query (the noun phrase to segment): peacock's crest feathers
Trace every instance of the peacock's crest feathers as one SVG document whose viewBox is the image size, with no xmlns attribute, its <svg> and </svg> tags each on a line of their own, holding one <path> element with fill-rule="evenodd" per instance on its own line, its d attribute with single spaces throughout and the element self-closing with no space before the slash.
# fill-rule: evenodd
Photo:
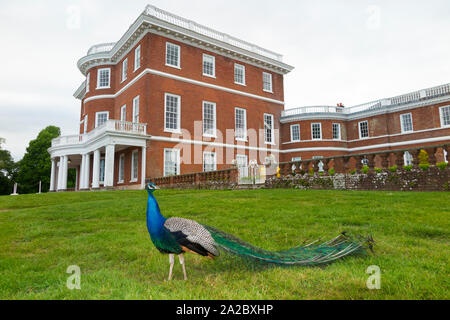
<svg viewBox="0 0 450 320">
<path fill-rule="evenodd" d="M 314 242 L 309 244 L 293 248 L 283 251 L 276 252 L 262 249 L 252 245 L 242 240 L 237 237 L 212 227 L 204 226 L 210 233 L 216 243 L 217 247 L 225 251 L 247 259 L 268 264 L 287 265 L 298 265 L 311 266 L 325 264 L 332 262 L 343 257 L 363 252 L 367 247 L 372 250 L 374 241 L 372 237 L 364 238 L 360 236 L 353 237 L 345 232 L 332 240 L 319 244 L 320 240 Z"/>
</svg>

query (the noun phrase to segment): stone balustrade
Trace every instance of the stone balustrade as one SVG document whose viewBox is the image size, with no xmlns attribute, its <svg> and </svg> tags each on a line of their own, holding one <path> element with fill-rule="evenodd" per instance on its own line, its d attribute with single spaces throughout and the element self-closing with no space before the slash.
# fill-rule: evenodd
<svg viewBox="0 0 450 320">
<path fill-rule="evenodd" d="M 282 176 L 306 173 L 310 172 L 311 167 L 315 173 L 320 171 L 324 175 L 330 175 L 329 170 L 334 169 L 334 173 L 349 173 L 353 171 L 360 172 L 365 164 L 368 168 L 368 173 L 373 172 L 378 169 L 385 170 L 396 166 L 398 170 L 403 170 L 404 166 L 404 156 L 407 151 L 412 158 L 412 165 L 417 167 L 420 163 L 419 155 L 421 150 L 425 150 L 429 156 L 427 161 L 430 166 L 435 166 L 437 162 L 436 154 L 440 151 L 442 156 L 446 150 L 446 160 L 450 162 L 450 144 L 441 144 L 443 145 L 428 146 L 406 149 L 393 150 L 377 152 L 357 154 L 329 157 L 317 160 L 305 160 L 293 162 L 284 162 L 279 164 L 280 172 Z M 320 167 L 320 161 L 322 164 L 322 170 Z"/>
<path fill-rule="evenodd" d="M 203 188 L 216 189 L 233 188 L 239 184 L 239 171 L 237 167 L 234 167 L 229 169 L 207 172 L 194 173 L 174 176 L 153 178 L 147 179 L 147 183 L 151 182 L 163 188 Z"/>
</svg>

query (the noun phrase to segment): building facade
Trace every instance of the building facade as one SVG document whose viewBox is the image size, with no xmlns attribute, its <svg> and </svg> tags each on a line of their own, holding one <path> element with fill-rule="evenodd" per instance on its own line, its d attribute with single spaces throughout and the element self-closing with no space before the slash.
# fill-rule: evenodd
<svg viewBox="0 0 450 320">
<path fill-rule="evenodd" d="M 143 12 L 118 42 L 93 46 L 78 62 L 78 66 L 85 79 L 73 96 L 81 101 L 79 134 L 55 138 L 49 151 L 52 161 L 50 191 L 67 191 L 67 170 L 74 167 L 77 172 L 76 190 L 120 189 L 143 188 L 146 178 L 225 169 L 235 165 L 246 168 L 250 161 L 260 164 L 345 154 L 367 150 L 376 150 L 431 143 L 450 141 L 450 85 L 445 85 L 355 107 L 306 107 L 284 111 L 284 76 L 294 68 L 282 61 L 282 55 L 148 5 Z"/>
<path fill-rule="evenodd" d="M 395 97 L 383 99 L 348 108 L 341 106 L 334 107 L 330 106 L 305 107 L 283 111 L 281 118 L 281 159 L 286 162 L 341 155 L 357 154 L 389 150 L 404 149 L 448 143 L 450 139 L 450 84 L 446 84 L 435 87 L 421 90 Z M 444 154 L 438 154 L 438 159 L 444 162 Z M 405 155 L 405 162 L 409 161 Z"/>
</svg>

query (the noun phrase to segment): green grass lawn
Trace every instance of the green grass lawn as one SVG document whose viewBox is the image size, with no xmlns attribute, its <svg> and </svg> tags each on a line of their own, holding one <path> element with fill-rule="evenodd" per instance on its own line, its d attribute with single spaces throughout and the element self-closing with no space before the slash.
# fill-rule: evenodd
<svg viewBox="0 0 450 320">
<path fill-rule="evenodd" d="M 177 262 L 174 271 L 175 281 L 166 282 L 169 264 L 168 257 L 160 254 L 153 246 L 146 229 L 146 191 L 49 194 L 0 197 L 0 299 L 449 299 L 450 280 L 449 251 L 450 193 L 353 192 L 335 191 L 262 190 L 250 191 L 159 191 L 155 193 L 164 215 L 188 218 L 223 230 L 264 248 L 274 250 L 286 249 L 309 240 L 334 238 L 342 231 L 365 234 L 372 232 L 376 242 L 376 255 L 369 254 L 345 259 L 324 267 L 309 267 L 271 268 L 251 267 L 239 259 L 224 255 L 214 262 L 189 254 L 186 259 L 189 281 L 183 282 L 181 267 Z M 381 268 L 381 290 L 370 291 L 366 287 L 366 268 L 374 264 Z M 67 269 L 71 264 L 81 267 L 81 290 L 66 289 Z"/>
</svg>

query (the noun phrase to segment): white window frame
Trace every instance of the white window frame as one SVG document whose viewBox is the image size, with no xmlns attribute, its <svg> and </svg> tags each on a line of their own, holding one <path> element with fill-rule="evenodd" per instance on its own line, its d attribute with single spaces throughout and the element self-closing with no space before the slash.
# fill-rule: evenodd
<svg viewBox="0 0 450 320">
<path fill-rule="evenodd" d="M 178 45 L 170 42 L 166 42 L 166 50 L 165 61 L 165 65 L 171 67 L 181 69 L 181 47 Z M 173 47 L 177 48 L 178 56 L 177 64 L 175 65 L 169 64 L 167 60 L 168 56 L 169 45 L 170 46 L 175 46 Z"/>
<path fill-rule="evenodd" d="M 274 131 L 275 129 L 274 116 L 271 114 L 264 113 L 263 121 L 264 123 L 264 141 L 266 145 L 275 145 L 275 136 Z M 266 128 L 266 116 L 272 117 L 271 118 L 271 139 L 270 143 L 267 139 Z"/>
<path fill-rule="evenodd" d="M 165 177 L 169 176 L 166 171 L 166 152 L 168 151 L 172 152 L 176 152 L 176 169 L 177 171 L 175 175 L 179 175 L 181 174 L 180 169 L 180 150 L 175 148 L 171 149 L 170 148 L 166 148 L 164 149 L 163 160 L 163 176 Z"/>
<path fill-rule="evenodd" d="M 235 140 L 237 141 L 241 141 L 246 142 L 248 138 L 247 131 L 247 110 L 243 108 L 237 107 L 235 107 Z M 243 133 L 243 137 L 239 137 L 237 134 L 238 130 L 237 125 L 237 113 L 238 109 L 239 111 L 243 111 L 243 130 L 242 128 Z"/>
<path fill-rule="evenodd" d="M 181 96 L 168 93 L 165 93 L 164 108 L 164 132 L 173 133 L 181 133 Z M 176 97 L 178 102 L 177 105 L 177 129 L 167 128 L 167 97 L 169 96 Z"/>
<path fill-rule="evenodd" d="M 322 123 L 311 123 L 311 140 L 322 140 L 323 135 L 322 134 Z M 319 125 L 320 135 L 320 137 L 319 138 L 315 138 L 314 135 L 314 125 Z"/>
<path fill-rule="evenodd" d="M 141 66 L 140 60 L 141 58 L 141 45 L 140 45 L 135 49 L 134 58 L 134 72 L 138 70 Z"/>
<path fill-rule="evenodd" d="M 86 80 L 85 87 L 86 85 L 85 92 L 88 93 L 90 89 L 90 73 L 88 73 L 86 77 Z"/>
<path fill-rule="evenodd" d="M 105 170 L 106 166 L 106 161 L 104 156 L 100 158 L 99 173 L 99 184 L 103 184 L 104 185 L 105 176 L 106 174 Z M 103 162 L 103 166 L 102 164 Z"/>
<path fill-rule="evenodd" d="M 299 142 L 301 141 L 300 124 L 294 124 L 290 126 L 290 130 L 291 142 Z M 298 127 L 298 139 L 294 139 L 293 129 L 294 127 Z"/>
<path fill-rule="evenodd" d="M 332 123 L 332 136 L 333 140 L 341 140 L 341 124 L 339 123 Z M 337 139 L 334 135 L 334 127 L 336 126 L 338 127 L 337 131 L 338 135 Z"/>
<path fill-rule="evenodd" d="M 235 84 L 237 84 L 241 85 L 246 86 L 246 73 L 245 66 L 240 64 L 235 63 L 234 66 L 234 80 Z M 236 81 L 236 70 L 238 69 L 242 69 L 243 81 L 242 83 Z"/>
<path fill-rule="evenodd" d="M 139 167 L 138 169 L 139 163 L 139 150 L 135 150 L 132 152 L 131 161 L 131 171 L 130 176 L 131 180 L 130 181 L 131 183 L 136 182 L 138 181 L 139 173 Z M 135 159 L 137 159 L 137 164 L 136 177 L 134 177 L 135 168 L 134 161 L 135 163 Z"/>
<path fill-rule="evenodd" d="M 444 123 L 444 109 L 448 109 L 449 114 L 450 112 L 450 105 L 446 105 L 448 106 L 443 106 L 439 108 L 440 119 L 440 123 L 442 128 L 449 127 L 450 127 L 450 120 L 449 118 L 449 123 L 447 124 Z"/>
<path fill-rule="evenodd" d="M 297 162 L 302 161 L 302 157 L 293 157 L 292 159 L 291 157 L 291 162 Z"/>
<path fill-rule="evenodd" d="M 215 57 L 211 55 L 207 54 L 203 54 L 202 68 L 202 72 L 203 76 L 211 77 L 212 78 L 216 78 L 216 72 Z M 212 58 L 212 74 L 209 74 L 205 73 L 205 68 L 204 66 L 205 62 L 205 58 Z"/>
<path fill-rule="evenodd" d="M 122 63 L 122 75 L 121 79 L 122 78 L 121 82 L 123 82 L 127 80 L 128 61 L 128 58 L 125 58 Z"/>
<path fill-rule="evenodd" d="M 84 134 L 88 133 L 87 132 L 88 124 L 88 115 L 85 115 L 84 122 Z"/>
<path fill-rule="evenodd" d="M 120 114 L 121 116 L 120 120 L 126 122 L 126 105 L 123 105 L 120 110 Z"/>
<path fill-rule="evenodd" d="M 263 72 L 263 91 L 270 93 L 273 93 L 273 77 L 271 73 Z M 266 83 L 264 78 L 266 77 L 264 76 L 269 76 L 269 81 L 270 89 L 266 89 L 265 87 L 265 83 Z"/>
<path fill-rule="evenodd" d="M 216 171 L 217 169 L 217 157 L 215 152 L 205 151 L 203 153 L 203 172 L 209 172 Z M 213 161 L 214 159 L 213 165 L 213 169 L 211 170 L 206 171 L 205 165 L 206 166 L 205 156 L 210 156 L 212 155 L 213 157 Z"/>
<path fill-rule="evenodd" d="M 405 113 L 400 115 L 401 133 L 409 133 L 414 131 L 413 122 L 412 113 Z M 403 120 L 405 116 L 409 116 L 411 121 L 411 130 L 406 130 L 404 124 L 404 120 Z"/>
<path fill-rule="evenodd" d="M 107 89 L 111 88 L 111 68 L 102 68 L 97 70 L 97 89 Z M 100 75 L 102 71 L 106 71 L 104 70 L 108 70 L 108 85 L 106 86 L 100 86 Z"/>
<path fill-rule="evenodd" d="M 119 157 L 118 175 L 118 184 L 123 184 L 125 179 L 125 172 L 124 174 L 125 168 L 125 155 L 123 154 L 122 153 Z"/>
<path fill-rule="evenodd" d="M 216 138 L 217 136 L 217 122 L 216 107 L 216 103 L 211 102 L 207 101 L 203 101 L 202 106 L 202 122 L 203 136 L 205 137 L 209 137 Z M 213 131 L 212 135 L 211 133 L 206 133 L 205 128 L 205 105 L 208 104 L 213 106 L 213 128 L 211 129 L 209 129 Z"/>
<path fill-rule="evenodd" d="M 136 96 L 133 100 L 133 110 L 132 123 L 139 123 L 140 119 L 139 120 L 140 114 L 140 96 Z"/>
<path fill-rule="evenodd" d="M 363 120 L 365 121 L 358 122 L 358 126 L 359 138 L 362 139 L 368 139 L 370 137 L 369 126 L 368 120 Z M 362 135 L 361 124 L 364 124 L 362 123 L 367 123 L 367 137 L 363 137 Z"/>
<path fill-rule="evenodd" d="M 105 114 L 106 114 L 106 119 L 105 124 L 109 119 L 109 111 L 99 111 L 101 112 L 96 112 L 95 117 L 95 128 L 99 127 L 99 116 Z"/>
</svg>

